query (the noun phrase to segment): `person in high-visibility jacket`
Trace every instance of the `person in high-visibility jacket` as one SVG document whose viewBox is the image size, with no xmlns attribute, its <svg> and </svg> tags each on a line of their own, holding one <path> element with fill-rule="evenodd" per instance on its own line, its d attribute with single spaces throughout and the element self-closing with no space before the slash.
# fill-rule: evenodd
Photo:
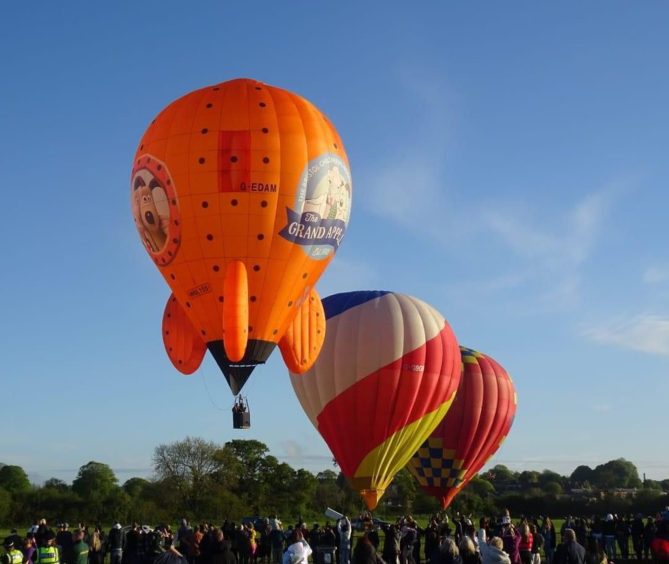
<svg viewBox="0 0 669 564">
<path fill-rule="evenodd" d="M 22 564 L 23 558 L 23 553 L 14 546 L 14 541 L 10 538 L 6 538 L 3 544 L 5 551 L 0 558 L 1 564 Z"/>
<path fill-rule="evenodd" d="M 34 556 L 34 564 L 59 564 L 60 560 L 60 557 L 58 549 L 54 544 L 55 536 L 52 531 L 48 531 L 44 538 L 45 545 L 38 548 Z"/>
</svg>

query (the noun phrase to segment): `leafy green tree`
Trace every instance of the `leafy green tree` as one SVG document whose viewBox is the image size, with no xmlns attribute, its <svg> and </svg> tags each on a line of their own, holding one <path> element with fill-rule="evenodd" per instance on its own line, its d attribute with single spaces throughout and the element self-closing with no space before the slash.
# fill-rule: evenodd
<svg viewBox="0 0 669 564">
<path fill-rule="evenodd" d="M 408 514 L 414 512 L 414 503 L 417 493 L 417 487 L 416 480 L 406 467 L 398 472 L 394 478 L 393 483 L 396 488 L 398 501 Z"/>
<path fill-rule="evenodd" d="M 131 498 L 136 498 L 140 497 L 144 490 L 150 483 L 149 481 L 143 478 L 138 477 L 134 477 L 129 479 L 123 484 L 122 488 L 125 493 Z"/>
<path fill-rule="evenodd" d="M 51 478 L 46 480 L 42 488 L 52 489 L 60 491 L 68 491 L 70 488 L 65 482 L 59 479 L 55 478 Z"/>
<path fill-rule="evenodd" d="M 596 467 L 593 472 L 593 484 L 602 489 L 623 488 L 636 488 L 641 486 L 641 483 L 636 466 L 623 458 L 609 461 Z"/>
<path fill-rule="evenodd" d="M 6 490 L 0 486 L 0 524 L 9 525 L 9 518 L 11 507 L 12 501 L 12 497 L 10 493 Z"/>
<path fill-rule="evenodd" d="M 573 487 L 584 487 L 584 483 L 592 484 L 594 477 L 594 471 L 589 466 L 585 465 L 580 465 L 573 471 L 569 478 L 570 481 Z"/>
<path fill-rule="evenodd" d="M 93 461 L 91 461 L 80 467 L 78 474 L 72 484 L 72 490 L 85 500 L 93 499 L 98 500 L 109 496 L 115 489 L 117 485 L 117 479 L 111 467 L 106 464 Z"/>
<path fill-rule="evenodd" d="M 27 475 L 22 467 L 14 465 L 4 465 L 0 470 L 0 487 L 13 494 L 16 494 L 29 491 L 31 489 L 31 485 Z"/>
<path fill-rule="evenodd" d="M 550 481 L 543 486 L 543 492 L 548 495 L 556 497 L 562 494 L 563 489 L 560 483 L 556 481 Z"/>
</svg>

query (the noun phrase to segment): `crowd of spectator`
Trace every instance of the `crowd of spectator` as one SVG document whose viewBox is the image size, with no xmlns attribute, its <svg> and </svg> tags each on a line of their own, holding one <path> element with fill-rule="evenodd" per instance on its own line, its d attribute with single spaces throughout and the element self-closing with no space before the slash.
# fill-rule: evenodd
<svg viewBox="0 0 669 564">
<path fill-rule="evenodd" d="M 250 518 L 241 523 L 225 521 L 220 527 L 206 522 L 193 526 L 184 518 L 175 533 L 168 524 L 153 528 L 136 523 L 124 527 L 118 522 L 105 532 L 100 525 L 90 527 L 81 522 L 73 531 L 66 522 L 53 529 L 43 520 L 33 525 L 22 535 L 15 529 L 4 541 L 4 550 L 0 564 L 104 564 L 107 557 L 109 564 L 307 564 L 311 561 L 316 564 L 607 564 L 617 559 L 669 561 L 669 509 L 653 517 L 625 517 L 609 514 L 602 517 L 582 518 L 567 517 L 558 532 L 549 518 L 521 518 L 514 523 L 508 511 L 498 519 L 481 518 L 476 525 L 468 518 L 458 514 L 452 521 L 444 514 L 433 515 L 424 529 L 410 516 L 399 518 L 394 523 L 380 522 L 366 512 L 353 522 L 345 515 L 331 523 L 309 525 L 300 518 L 296 524 L 285 527 L 276 515 L 266 518 Z"/>
</svg>

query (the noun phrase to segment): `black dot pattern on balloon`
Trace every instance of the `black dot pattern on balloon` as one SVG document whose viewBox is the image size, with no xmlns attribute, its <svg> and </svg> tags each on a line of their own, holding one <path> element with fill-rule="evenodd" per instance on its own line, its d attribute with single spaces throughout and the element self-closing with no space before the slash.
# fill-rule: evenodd
<svg viewBox="0 0 669 564">
<path fill-rule="evenodd" d="M 176 199 L 172 199 L 171 202 L 172 205 L 175 206 L 177 205 L 177 201 Z"/>
<path fill-rule="evenodd" d="M 253 295 L 254 296 L 250 296 L 250 302 L 255 303 L 257 298 Z"/>
<path fill-rule="evenodd" d="M 212 90 L 217 91 L 221 89 L 217 86 L 215 87 L 213 87 Z"/>
<path fill-rule="evenodd" d="M 219 296 L 218 299 L 219 302 L 223 303 L 224 301 L 224 296 Z"/>
<path fill-rule="evenodd" d="M 262 102 L 260 102 L 259 105 L 259 107 L 264 108 L 266 107 L 266 103 Z"/>
<path fill-rule="evenodd" d="M 261 241 L 264 240 L 264 234 L 261 233 L 257 235 L 257 239 Z"/>
<path fill-rule="evenodd" d="M 278 329 L 274 329 L 272 333 L 274 335 L 276 335 L 278 333 Z"/>
<path fill-rule="evenodd" d="M 288 303 L 288 307 L 292 307 L 293 303 L 293 301 L 289 301 Z"/>
<path fill-rule="evenodd" d="M 238 200 L 236 199 L 232 199 L 231 202 L 231 204 L 233 207 L 238 205 Z"/>
<path fill-rule="evenodd" d="M 171 352 L 173 351 L 173 348 L 171 347 L 169 347 L 168 351 Z"/>
<path fill-rule="evenodd" d="M 268 202 L 266 200 L 262 200 L 260 204 L 262 208 L 263 207 L 264 208 L 268 206 Z"/>
<path fill-rule="evenodd" d="M 218 265 L 213 265 L 213 267 L 212 267 L 214 272 L 219 272 L 220 268 Z"/>
<path fill-rule="evenodd" d="M 202 208 L 208 208 L 209 205 L 207 201 L 203 201 L 201 204 Z"/>
<path fill-rule="evenodd" d="M 165 335 L 169 335 L 170 333 L 170 331 L 169 330 L 165 330 Z"/>
<path fill-rule="evenodd" d="M 334 148 L 337 149 L 338 149 L 338 147 L 337 143 L 334 143 Z"/>
<path fill-rule="evenodd" d="M 186 306 L 189 308 L 191 308 L 191 306 L 190 302 L 186 302 Z"/>
<path fill-rule="evenodd" d="M 256 86 L 255 89 L 256 90 L 260 90 L 263 89 L 259 86 Z"/>
<path fill-rule="evenodd" d="M 248 331 L 250 334 L 253 330 L 253 327 L 251 326 L 248 327 Z"/>
<path fill-rule="evenodd" d="M 177 244 L 179 243 L 179 239 L 177 238 L 173 238 L 172 242 L 174 243 L 172 244 Z"/>
<path fill-rule="evenodd" d="M 204 164 L 206 161 L 207 160 L 203 157 L 201 157 L 198 159 L 198 163 L 200 164 Z"/>
<path fill-rule="evenodd" d="M 260 271 L 260 266 L 258 265 L 254 265 L 253 267 L 253 271 L 257 272 Z"/>
<path fill-rule="evenodd" d="M 208 241 L 212 241 L 214 237 L 213 236 L 212 234 L 207 234 L 206 237 Z"/>
<path fill-rule="evenodd" d="M 269 157 L 264 157 L 263 159 L 263 163 L 266 164 L 268 164 L 270 161 Z"/>
<path fill-rule="evenodd" d="M 173 280 L 177 279 L 176 278 L 175 274 L 171 273 L 173 274 L 170 274 L 170 278 Z"/>
<path fill-rule="evenodd" d="M 269 129 L 265 127 L 263 128 L 261 129 L 263 130 L 261 130 L 263 134 L 265 134 L 269 133 Z"/>
<path fill-rule="evenodd" d="M 238 157 L 236 155 L 232 155 L 230 158 L 230 160 L 232 163 L 236 163 L 238 161 Z"/>
<path fill-rule="evenodd" d="M 158 164 L 160 165 L 157 165 L 157 169 L 158 171 L 162 170 L 162 165 Z"/>
<path fill-rule="evenodd" d="M 143 150 L 144 146 L 145 145 L 141 144 L 139 149 L 142 150 Z"/>
<path fill-rule="evenodd" d="M 201 334 L 204 336 L 206 336 L 206 332 L 205 330 L 201 330 Z"/>
<path fill-rule="evenodd" d="M 308 277 L 308 273 L 303 273 L 302 278 L 305 279 Z"/>
<path fill-rule="evenodd" d="M 203 135 L 208 133 L 208 129 L 207 128 L 203 128 L 201 131 L 201 135 L 202 133 Z"/>
<path fill-rule="evenodd" d="M 208 103 L 206 106 L 206 108 L 212 108 L 213 106 L 213 104 L 212 103 Z"/>
</svg>

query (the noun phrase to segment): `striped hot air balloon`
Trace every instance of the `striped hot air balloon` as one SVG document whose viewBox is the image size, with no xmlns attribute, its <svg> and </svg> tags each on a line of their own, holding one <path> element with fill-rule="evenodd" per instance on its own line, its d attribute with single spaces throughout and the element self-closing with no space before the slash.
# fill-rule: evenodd
<svg viewBox="0 0 669 564">
<path fill-rule="evenodd" d="M 425 492 L 441 500 L 444 510 L 456 495 L 497 451 L 511 428 L 516 411 L 517 397 L 513 383 L 507 372 L 492 358 L 479 352 L 461 346 L 463 373 L 453 405 L 441 422 L 416 452 L 407 466 Z"/>
<path fill-rule="evenodd" d="M 327 443 L 342 471 L 363 497 L 369 509 L 373 509 L 397 472 L 406 465 L 412 455 L 444 416 L 452 403 L 461 375 L 460 355 L 456 339 L 450 327 L 441 314 L 423 301 L 406 295 L 381 291 L 361 291 L 333 295 L 323 300 L 327 330 L 323 348 L 313 367 L 302 375 L 291 373 L 291 381 L 301 404 L 312 422 Z"/>
</svg>

